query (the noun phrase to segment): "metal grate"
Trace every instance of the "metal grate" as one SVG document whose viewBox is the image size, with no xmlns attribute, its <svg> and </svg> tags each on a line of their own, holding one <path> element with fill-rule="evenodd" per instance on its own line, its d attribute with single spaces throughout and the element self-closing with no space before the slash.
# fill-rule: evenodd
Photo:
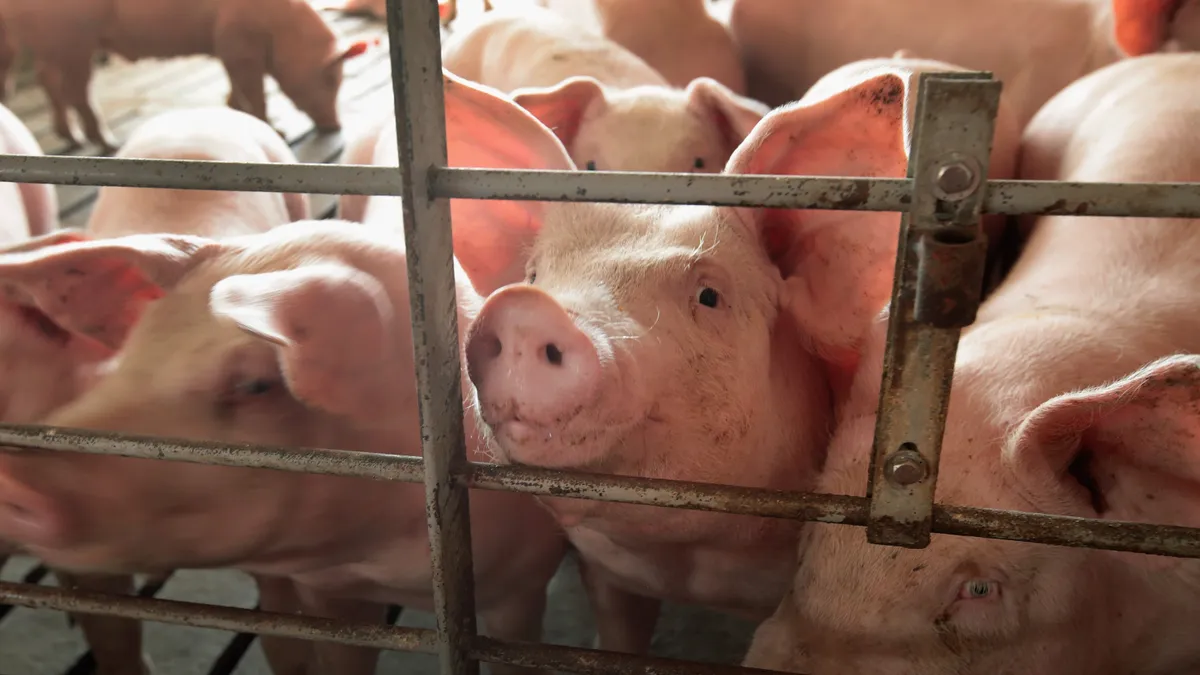
<svg viewBox="0 0 1200 675">
<path fill-rule="evenodd" d="M 439 654 L 442 675 L 475 675 L 479 660 L 580 673 L 735 673 L 755 670 L 548 645 L 504 642 L 476 635 L 472 581 L 468 487 L 861 526 L 875 544 L 925 547 L 931 532 L 1183 557 L 1200 557 L 1200 529 L 940 505 L 932 503 L 944 420 L 959 329 L 972 321 L 980 298 L 959 289 L 973 287 L 980 254 L 978 232 L 980 213 L 1200 218 L 1200 184 L 1116 184 L 986 180 L 990 143 L 1000 84 L 984 73 L 922 75 L 908 178 L 899 179 L 486 170 L 447 167 L 436 0 L 388 0 L 388 20 L 400 156 L 399 170 L 392 168 L 0 155 L 0 180 L 85 185 L 402 196 L 423 449 L 423 459 L 330 450 L 188 442 L 32 426 L 0 426 L 0 445 L 426 483 L 437 630 L 349 622 L 145 598 L 120 597 L 11 583 L 0 584 L 0 602 L 244 632 Z M 448 198 L 736 205 L 813 209 L 896 211 L 903 212 L 879 419 L 867 498 L 810 494 L 469 463 L 465 456 Z M 909 475 L 904 481 L 884 480 L 901 468 Z"/>
</svg>

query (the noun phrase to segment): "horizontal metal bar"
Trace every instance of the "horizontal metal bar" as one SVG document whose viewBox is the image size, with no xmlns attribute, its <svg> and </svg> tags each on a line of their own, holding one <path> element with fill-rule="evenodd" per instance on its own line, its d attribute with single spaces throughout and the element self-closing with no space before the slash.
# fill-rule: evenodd
<svg viewBox="0 0 1200 675">
<path fill-rule="evenodd" d="M 470 462 L 465 479 L 471 488 L 518 492 L 541 495 L 859 526 L 867 523 L 868 500 L 864 497 L 802 493 L 660 479 L 638 478 Z M 409 482 L 422 482 L 422 458 L 335 450 L 180 441 L 30 425 L 0 425 L 0 449 L 4 446 L 237 466 Z M 932 530 L 936 533 L 1095 549 L 1114 550 L 1200 559 L 1200 528 L 1109 521 L 1053 515 L 934 504 Z"/>
<path fill-rule="evenodd" d="M 437 649 L 437 635 L 434 630 L 355 621 L 346 621 L 170 600 L 129 597 L 24 584 L 0 582 L 0 602 L 33 608 L 99 615 L 196 627 L 329 642 L 384 649 L 434 654 Z M 775 671 L 634 655 L 546 644 L 506 642 L 477 636 L 468 650 L 472 659 L 590 675 L 596 673 L 615 675 L 766 675 Z"/>
<path fill-rule="evenodd" d="M 477 638 L 471 652 L 475 658 L 489 662 L 591 675 L 632 675 L 636 673 L 651 675 L 745 675 L 775 673 L 780 671 L 681 660 L 657 657 L 635 657 L 627 654 L 591 649 L 563 647 L 558 645 L 505 642 L 481 636 Z"/>
<path fill-rule="evenodd" d="M 907 211 L 911 197 L 912 181 L 904 178 L 866 178 L 577 171 L 525 171 L 449 167 L 433 171 L 432 188 L 435 197 L 452 198 L 628 203 L 699 204 L 833 210 Z M 0 181 L 99 186 L 117 186 L 269 192 L 302 192 L 314 194 L 401 195 L 400 176 L 396 168 L 378 166 L 215 162 L 200 160 L 164 160 L 94 157 L 33 156 L 0 154 Z M 983 207 L 984 213 L 1150 217 L 1200 218 L 1200 183 L 1090 183 L 1043 181 L 988 180 Z"/>
<path fill-rule="evenodd" d="M 238 632 L 245 632 L 305 640 L 318 640 L 385 649 L 433 653 L 436 648 L 436 632 L 427 629 L 396 627 L 381 623 L 336 620 L 324 618 L 211 605 L 191 602 L 111 595 L 92 591 L 74 590 L 15 583 L 0 582 L 0 602 L 38 609 L 48 609 L 87 614 L 112 616 L 142 621 L 150 621 Z"/>
<path fill-rule="evenodd" d="M 0 181 L 90 186 L 111 186 L 263 192 L 293 192 L 319 194 L 400 195 L 400 175 L 398 167 L 305 163 L 247 163 L 204 160 L 175 160 L 97 157 L 37 156 L 0 154 Z"/>
</svg>

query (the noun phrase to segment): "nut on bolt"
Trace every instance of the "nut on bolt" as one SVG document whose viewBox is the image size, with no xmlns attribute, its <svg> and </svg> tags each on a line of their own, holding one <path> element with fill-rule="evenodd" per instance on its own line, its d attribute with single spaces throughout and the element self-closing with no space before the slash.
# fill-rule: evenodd
<svg viewBox="0 0 1200 675">
<path fill-rule="evenodd" d="M 975 186 L 975 173 L 965 162 L 956 161 L 943 166 L 938 170 L 937 179 L 937 186 L 944 193 L 946 198 L 964 196 L 972 191 Z"/>
<path fill-rule="evenodd" d="M 890 482 L 900 487 L 908 487 L 925 479 L 928 475 L 928 465 L 922 456 L 913 449 L 903 448 L 890 455 L 886 460 L 884 467 L 885 478 Z"/>
</svg>

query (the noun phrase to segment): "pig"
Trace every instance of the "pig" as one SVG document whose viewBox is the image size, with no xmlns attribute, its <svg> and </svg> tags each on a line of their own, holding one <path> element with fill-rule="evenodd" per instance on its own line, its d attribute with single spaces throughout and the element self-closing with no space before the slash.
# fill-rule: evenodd
<svg viewBox="0 0 1200 675">
<path fill-rule="evenodd" d="M 637 55 L 550 10 L 532 5 L 521 10 L 498 8 L 447 40 L 443 50 L 443 66 L 455 75 L 504 91 L 558 134 L 576 165 L 592 170 L 619 171 L 719 172 L 731 153 L 768 110 L 763 104 L 738 95 L 712 78 L 698 78 L 682 89 L 676 88 Z"/>
<path fill-rule="evenodd" d="M 232 85 L 226 104 L 267 121 L 263 76 L 270 73 L 282 90 L 323 132 L 341 128 L 336 104 L 345 60 L 367 52 L 369 45 L 365 40 L 342 44 L 316 11 L 304 0 L 58 0 L 52 4 L 34 0 L 0 0 L 0 17 L 14 46 L 30 49 L 38 77 L 51 105 L 55 133 L 74 148 L 82 142 L 67 113 L 73 109 L 82 122 L 84 137 L 107 153 L 119 145 L 106 123 L 97 115 L 90 91 L 92 54 L 101 49 L 130 60 L 207 54 L 221 58 Z"/>
<path fill-rule="evenodd" d="M 6 251 L 49 250 L 83 240 L 162 232 L 218 236 L 262 231 L 287 221 L 309 218 L 308 196 L 298 194 L 242 193 L 102 187 L 84 233 L 53 229 L 57 210 L 52 185 L 0 184 L 8 191 L 0 194 L 0 211 L 19 214 L 18 188 L 24 195 L 34 239 L 12 244 Z M 0 306 L 7 317 L 0 349 L 7 389 L 0 417 L 6 423 L 34 424 L 89 390 L 115 353 L 104 340 L 85 333 L 70 333 L 19 294 L 11 294 Z M 219 107 L 172 111 L 155 116 L 138 127 L 118 156 L 166 159 L 197 159 L 258 162 L 297 162 L 290 149 L 267 124 L 244 113 Z M 76 617 L 89 640 L 101 675 L 123 675 L 143 672 L 151 666 L 140 659 L 140 629 L 136 622 L 84 615 Z M 126 575 L 78 575 L 59 569 L 55 571 L 61 585 L 119 593 L 133 592 L 133 578 Z M 6 108 L 0 118 L 9 152 L 40 153 L 32 136 Z M 133 321 L 138 313 L 132 300 L 122 320 Z M 119 275 L 103 280 L 119 286 Z M 13 227 L 20 219 L 14 218 L 5 223 Z M 16 241 L 15 232 L 5 238 Z"/>
<path fill-rule="evenodd" d="M 1001 287 L 986 301 L 958 347 L 937 483 L 938 503 L 1196 527 L 1200 383 L 1200 318 L 1193 308 L 1200 289 L 1200 231 L 1195 220 L 1044 216 L 1037 223 L 1024 254 Z M 773 616 L 759 627 L 744 663 L 750 666 L 809 673 L 965 674 L 1005 672 L 1092 674 L 1188 672 L 1200 661 L 1193 628 L 1198 624 L 1197 561 L 934 534 L 928 548 L 916 550 L 868 545 L 860 529 L 813 524 L 807 530 L 792 588 Z M 1019 176 L 1026 179 L 1095 182 L 1200 181 L 1200 147 L 1192 140 L 1200 106 L 1200 54 L 1156 54 L 1118 62 L 1085 76 L 1051 99 L 1032 121 L 1024 134 Z M 886 336 L 882 321 L 875 323 L 862 368 L 830 444 L 827 463 L 816 487 L 822 493 L 864 495 Z M 868 272 L 882 279 L 891 275 L 891 266 L 877 265 Z"/>
<path fill-rule="evenodd" d="M 0 368 L 4 373 L 5 390 L 0 407 L 0 420 L 9 423 L 28 422 L 70 394 L 72 361 L 52 336 L 45 333 L 36 315 L 20 305 L 0 302 Z M 0 183 L 0 213 L 6 214 L 0 226 L 0 242 L 6 245 L 18 245 L 31 237 L 45 236 L 58 227 L 57 198 L 53 185 L 26 183 Z M 108 618 L 84 619 L 85 632 L 97 661 L 97 672 L 101 675 L 137 673 L 142 666 L 139 636 L 123 637 L 137 624 Z M 42 151 L 31 132 L 7 107 L 0 105 L 0 151 L 9 154 L 42 155 Z M 83 587 L 92 590 L 110 590 L 114 579 L 102 576 L 74 576 L 58 573 L 63 586 Z M 13 546 L 0 540 L 0 568 L 9 556 L 19 551 Z M 129 580 L 118 577 L 115 582 L 123 588 Z"/>
<path fill-rule="evenodd" d="M 951 62 L 967 68 L 990 71 L 1002 81 L 1015 109 L 1017 122 L 1022 128 L 1048 98 L 1079 77 L 1125 57 L 1124 47 L 1135 55 L 1149 50 L 1144 45 L 1159 46 L 1148 35 L 1163 35 L 1171 12 L 1187 5 L 1175 18 L 1179 33 L 1185 32 L 1184 24 L 1200 31 L 1200 3 L 1189 0 L 1110 0 L 1076 0 L 838 0 L 733 0 L 728 23 L 745 65 L 748 95 L 774 106 L 799 97 L 826 72 L 854 60 L 878 57 L 906 48 L 921 57 Z"/>
<path fill-rule="evenodd" d="M 526 206 L 527 217 L 455 219 L 455 247 L 466 273 L 483 288 L 495 288 L 523 263 L 526 278 L 491 291 L 471 326 L 464 350 L 478 418 L 500 463 L 792 490 L 809 488 L 823 462 L 828 433 L 859 362 L 859 342 L 890 295 L 890 277 L 868 276 L 867 271 L 894 264 L 899 222 L 897 213 L 774 210 L 576 203 Z M 661 600 L 695 603 L 760 619 L 768 617 L 786 591 L 794 568 L 798 523 L 545 496 L 541 501 L 552 511 L 583 558 L 585 580 L 601 604 L 626 620 L 599 625 L 601 647 L 637 653 L 647 650 Z M 804 99 L 765 116 L 724 168 L 729 174 L 904 176 L 917 77 L 930 63 L 888 59 L 876 64 L 853 64 L 831 74 Z M 1017 136 L 1004 103 L 989 175 L 1010 178 L 1015 171 Z M 533 141 L 493 122 L 482 140 L 499 149 L 521 147 Z M 516 165 L 526 169 L 572 169 L 564 162 Z M 515 240 L 508 255 L 493 251 L 491 242 Z M 856 244 L 863 233 L 873 233 L 866 246 Z"/>
<path fill-rule="evenodd" d="M 707 77 L 720 83 L 732 92 L 741 95 L 746 93 L 744 73 L 739 53 L 728 28 L 708 11 L 708 0 L 657 0 L 653 3 L 642 0 L 540 0 L 544 6 L 586 23 L 598 32 L 638 56 L 659 73 L 674 87 L 685 88 L 696 78 Z"/>
<path fill-rule="evenodd" d="M 28 423 L 71 397 L 77 381 L 72 370 L 82 353 L 72 353 L 57 339 L 57 335 L 29 308 L 0 300 L 0 369 L 3 373 L 4 390 L 0 400 L 0 420 L 7 423 Z M 53 185 L 26 183 L 0 183 L 0 213 L 5 214 L 0 226 L 0 243 L 16 247 L 30 238 L 47 235 L 58 228 L 57 197 Z M 137 624 L 117 619 L 97 617 L 74 617 L 80 619 L 97 664 L 99 675 L 122 675 L 140 673 L 143 666 Z M 7 107 L 0 105 L 0 152 L 8 154 L 43 155 L 32 133 Z M 122 591 L 133 582 L 127 577 L 75 576 L 58 572 L 61 586 Z M 13 546 L 0 540 L 0 568 L 9 556 L 19 551 Z"/>
<path fill-rule="evenodd" d="M 122 353 L 113 370 L 85 395 L 50 416 L 47 424 L 207 440 L 332 448 L 413 456 L 421 453 L 404 246 L 394 222 L 360 226 L 344 221 L 304 221 L 257 234 L 226 238 L 157 234 L 76 243 L 0 256 L 0 280 L 29 294 L 67 330 L 104 335 Z M 0 458 L 0 533 L 59 567 L 86 572 L 236 567 L 258 578 L 263 609 L 382 621 L 388 603 L 432 609 L 424 488 L 417 484 L 94 455 L 22 453 Z M 533 497 L 516 492 L 471 491 L 476 601 L 489 635 L 533 642 L 540 638 L 547 586 L 569 545 L 551 515 Z M 490 90 L 451 80 L 446 92 L 450 160 L 455 164 L 494 166 L 510 160 L 569 163 L 565 147 L 531 115 Z M 377 651 L 320 643 L 298 657 L 319 667 L 306 673 L 358 675 L 372 672 Z M 482 137 L 497 123 L 546 132 L 527 145 L 496 150 Z M 458 274 L 463 331 L 480 301 L 466 275 Z M 465 200 L 454 200 L 455 222 L 471 222 L 495 209 Z M 143 295 L 159 296 L 130 328 L 123 325 L 128 305 Z M 467 423 L 468 456 L 480 462 L 488 457 L 474 424 Z M 123 285 L 73 285 L 71 276 L 122 275 Z M 498 212 L 517 228 L 533 205 L 516 202 Z M 272 664 L 295 663 L 297 654 L 276 654 Z"/>
</svg>

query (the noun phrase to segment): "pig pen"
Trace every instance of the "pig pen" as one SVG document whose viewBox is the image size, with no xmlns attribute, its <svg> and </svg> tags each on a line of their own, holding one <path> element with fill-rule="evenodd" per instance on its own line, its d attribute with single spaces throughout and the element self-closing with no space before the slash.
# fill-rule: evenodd
<svg viewBox="0 0 1200 675">
<path fill-rule="evenodd" d="M 223 104 L 229 82 L 218 60 L 207 57 L 131 62 L 113 56 L 95 71 L 92 91 L 98 106 L 121 141 L 147 117 L 168 109 Z M 0 675 L 84 675 L 94 672 L 94 663 L 79 630 L 69 626 L 65 613 L 0 604 Z M 271 675 L 254 634 L 145 623 L 146 650 L 162 675 Z M 748 624 L 693 608 L 667 607 L 654 650 L 663 655 L 735 663 L 745 649 L 753 627 Z M 177 571 L 162 586 L 140 582 L 139 595 L 245 608 L 255 608 L 257 592 L 248 575 L 227 571 Z M 364 113 L 392 105 L 391 77 L 386 49 L 348 61 L 339 103 L 344 129 L 355 129 Z M 546 639 L 558 644 L 590 647 L 593 633 L 590 615 L 573 560 L 568 560 L 552 585 Z M 272 124 L 284 132 L 300 163 L 338 162 L 343 148 L 342 134 L 317 134 L 308 118 L 267 79 L 268 109 Z M 48 104 L 29 67 L 16 71 L 9 106 L 33 132 L 48 155 L 95 156 L 91 146 L 68 152 L 66 143 L 52 132 Z M 64 227 L 84 226 L 99 188 L 86 185 L 59 185 L 60 215 Z M 0 570 L 0 581 L 56 586 L 54 575 L 32 558 L 13 556 Z M 339 34 L 349 39 L 386 37 L 386 25 L 380 20 L 328 11 L 323 13 Z M 438 660 L 430 655 L 389 651 L 382 659 L 379 673 L 436 673 Z M 433 628 L 432 614 L 393 607 L 389 619 L 396 625 Z M 336 195 L 313 194 L 313 217 L 327 218 L 335 214 Z M 475 2 L 460 5 L 460 17 L 468 17 L 479 10 Z"/>
<path fill-rule="evenodd" d="M 872 544 L 923 547 L 933 532 L 1109 549 L 1200 557 L 1200 531 L 1172 527 L 1168 536 L 1155 536 L 1155 526 L 1114 527 L 1103 522 L 934 505 L 933 489 L 957 330 L 970 323 L 980 298 L 961 290 L 977 260 L 961 244 L 977 236 L 979 213 L 1085 213 L 1124 216 L 1200 217 L 1200 186 L 1101 185 L 1064 190 L 1061 184 L 955 179 L 986 163 L 998 90 L 989 78 L 970 74 L 929 78 L 919 109 L 908 179 L 614 175 L 579 171 L 532 177 L 515 171 L 445 170 L 437 139 L 446 131 L 437 108 L 419 108 L 439 82 L 434 0 L 408 0 L 391 8 L 391 35 L 405 38 L 386 51 L 349 62 L 340 102 L 345 127 L 352 128 L 363 111 L 392 104 L 391 68 L 413 130 L 407 161 L 401 132 L 403 182 L 399 190 L 378 169 L 352 187 L 364 194 L 401 194 L 418 206 L 405 214 L 410 261 L 413 297 L 424 296 L 430 315 L 414 317 L 414 332 L 429 337 L 448 333 L 453 295 L 427 281 L 449 262 L 448 242 L 434 233 L 448 224 L 447 197 L 484 198 L 494 195 L 535 199 L 897 211 L 907 213 L 894 301 L 902 309 L 888 345 L 886 386 L 908 394 L 883 398 L 867 498 L 781 493 L 654 480 L 568 476 L 486 465 L 462 481 L 448 457 L 462 449 L 426 447 L 425 461 L 345 462 L 335 469 L 336 450 L 281 461 L 265 449 L 229 448 L 202 456 L 189 444 L 129 443 L 121 454 L 233 464 L 251 463 L 294 471 L 323 471 L 421 482 L 441 492 L 442 506 L 465 497 L 464 485 L 548 494 L 829 522 L 864 527 Z M 438 616 L 394 608 L 389 617 L 395 627 L 378 672 L 476 674 L 479 661 L 541 666 L 576 673 L 736 673 L 753 626 L 715 613 L 667 605 L 658 629 L 653 654 L 688 662 L 585 651 L 594 635 L 575 565 L 569 558 L 552 583 L 545 638 L 558 649 L 483 640 L 459 630 L 474 601 L 458 585 L 471 553 L 462 549 L 460 509 L 431 509 L 430 530 L 434 564 L 441 566 L 443 582 L 437 585 Z M 276 617 L 251 625 L 246 612 L 208 615 L 177 606 L 119 599 L 77 598 L 53 592 L 54 576 L 32 559 L 16 556 L 1 571 L 0 604 L 0 675 L 82 674 L 94 670 L 80 635 L 59 610 L 67 607 L 145 619 L 146 648 L 161 673 L 258 675 L 269 672 L 253 632 L 314 635 L 338 642 L 367 632 L 357 629 L 331 630 L 294 617 Z M 221 103 L 228 85 L 216 60 L 197 58 L 129 64 L 115 59 L 98 71 L 93 91 L 119 138 L 150 113 L 169 107 Z M 183 571 L 160 585 L 141 584 L 140 597 L 252 610 L 257 602 L 250 578 L 229 571 Z M 177 187 L 179 175 L 153 177 L 146 171 L 115 180 L 104 176 L 114 165 L 82 161 L 58 187 L 64 224 L 84 224 L 99 184 Z M 318 135 L 272 83 L 268 89 L 272 122 L 284 131 L 302 163 L 336 163 L 343 145 L 339 135 Z M 312 191 L 304 176 L 270 165 L 246 166 L 213 177 L 214 188 Z M 43 96 L 24 73 L 10 104 L 51 155 L 62 154 L 63 143 L 52 135 Z M 16 427 L 0 427 L 0 444 L 53 450 L 79 448 L 63 435 L 53 438 Z M 458 384 L 458 373 L 437 373 L 435 358 L 418 358 L 418 380 L 436 402 Z M 426 438 L 461 440 L 459 409 L 432 410 L 422 421 Z M 329 172 L 314 196 L 314 213 L 328 218 L 350 174 Z M 347 38 L 387 35 L 385 23 L 330 14 L 334 26 Z M 20 172 L 0 157 L 0 179 L 21 180 Z M 219 629 L 244 620 L 242 632 Z M 932 118 L 962 123 L 931 125 Z M 432 201 L 420 186 L 432 184 Z"/>
</svg>

